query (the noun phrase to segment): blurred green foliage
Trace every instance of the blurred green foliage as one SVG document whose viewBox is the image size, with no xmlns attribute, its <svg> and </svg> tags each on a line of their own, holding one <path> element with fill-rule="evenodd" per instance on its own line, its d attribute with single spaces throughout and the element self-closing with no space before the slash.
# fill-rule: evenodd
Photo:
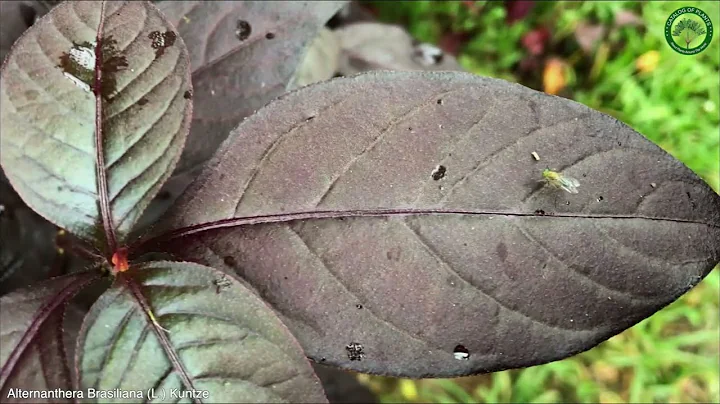
<svg viewBox="0 0 720 404">
<path fill-rule="evenodd" d="M 505 79 L 542 91 L 546 62 L 551 59 L 562 61 L 565 87 L 560 94 L 613 116 L 628 124 L 690 167 L 716 190 L 720 190 L 720 37 L 720 2 L 536 2 L 527 15 L 510 25 L 507 20 L 507 10 L 503 2 L 423 1 L 400 2 L 379 1 L 370 3 L 378 11 L 380 21 L 403 25 L 420 41 L 441 44 L 451 36 L 459 34 L 465 39 L 457 58 L 466 69 L 477 74 Z M 720 276 L 716 268 L 702 283 L 674 303 L 642 322 L 591 350 L 571 358 L 536 367 L 456 379 L 405 380 L 361 375 L 361 379 L 379 393 L 384 402 L 604 402 L 720 402 Z M 667 45 L 663 29 L 668 16 L 677 9 L 688 6 L 700 7 L 711 17 L 716 33 L 709 48 L 698 55 L 688 56 L 678 54 Z M 532 57 L 523 40 L 529 32 L 546 29 L 550 36 L 541 53 Z M 580 44 L 584 26 L 602 27 L 602 33 L 589 50 Z"/>
</svg>

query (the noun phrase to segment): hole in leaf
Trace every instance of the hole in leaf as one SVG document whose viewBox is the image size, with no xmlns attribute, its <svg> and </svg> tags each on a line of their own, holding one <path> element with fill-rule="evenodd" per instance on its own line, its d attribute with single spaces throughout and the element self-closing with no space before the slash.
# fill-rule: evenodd
<svg viewBox="0 0 720 404">
<path fill-rule="evenodd" d="M 441 179 L 445 176 L 447 170 L 445 166 L 439 164 L 431 174 L 433 180 L 437 181 Z"/>
<path fill-rule="evenodd" d="M 363 347 L 360 343 L 352 342 L 346 346 L 346 350 L 348 355 L 349 360 L 354 361 L 360 361 L 365 355 L 363 351 Z"/>
<path fill-rule="evenodd" d="M 216 294 L 218 294 L 223 290 L 231 286 L 231 282 L 224 274 L 221 278 L 217 279 L 214 280 L 213 283 L 216 287 Z"/>
<path fill-rule="evenodd" d="M 243 41 L 247 39 L 250 35 L 252 31 L 252 28 L 248 21 L 242 20 L 237 20 L 236 26 L 235 35 L 238 39 L 238 40 Z"/>
<path fill-rule="evenodd" d="M 223 259 L 224 264 L 230 267 L 235 267 L 237 263 L 233 256 L 225 256 Z"/>
<path fill-rule="evenodd" d="M 162 33 L 158 31 L 152 31 L 147 37 L 152 40 L 151 47 L 156 50 L 156 59 L 163 55 L 166 48 L 173 46 L 178 36 L 174 32 L 168 31 Z"/>
<path fill-rule="evenodd" d="M 454 348 L 453 352 L 454 358 L 458 360 L 468 360 L 470 355 L 470 354 L 469 350 L 462 345 L 458 345 Z"/>
<path fill-rule="evenodd" d="M 443 105 L 443 101 L 442 99 L 438 99 L 437 102 L 438 105 Z"/>
<path fill-rule="evenodd" d="M 269 33 L 266 33 L 265 38 L 268 39 L 273 39 L 275 38 L 275 34 L 271 32 L 267 32 Z"/>
<path fill-rule="evenodd" d="M 600 202 L 604 200 L 604 197 L 602 196 L 598 196 L 597 201 Z"/>
<path fill-rule="evenodd" d="M 68 52 L 61 55 L 59 67 L 63 70 L 65 76 L 79 87 L 88 92 L 96 92 L 95 83 L 96 53 L 96 43 L 83 42 L 78 44 L 74 43 L 72 48 Z M 117 50 L 117 41 L 112 38 L 112 35 L 102 40 L 101 50 L 103 63 L 101 67 L 102 77 L 99 90 L 100 95 L 107 101 L 111 101 L 111 96 L 115 93 L 116 87 L 115 73 L 128 67 L 127 59 Z"/>
<path fill-rule="evenodd" d="M 362 309 L 363 307 L 363 305 L 361 304 L 356 304 L 356 308 L 358 309 Z"/>
<path fill-rule="evenodd" d="M 536 209 L 534 213 L 537 215 L 544 215 L 547 213 L 544 210 L 540 209 L 537 210 Z"/>
<path fill-rule="evenodd" d="M 186 90 L 184 93 L 183 97 L 186 99 L 191 99 L 193 95 L 191 90 Z"/>
</svg>

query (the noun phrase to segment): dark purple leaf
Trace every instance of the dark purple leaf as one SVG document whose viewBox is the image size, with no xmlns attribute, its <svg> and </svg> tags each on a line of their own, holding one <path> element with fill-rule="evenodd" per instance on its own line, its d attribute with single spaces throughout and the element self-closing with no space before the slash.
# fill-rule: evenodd
<svg viewBox="0 0 720 404">
<path fill-rule="evenodd" d="M 191 102 L 182 95 L 191 89 L 188 57 L 183 42 L 156 8 L 148 2 L 83 2 L 63 2 L 31 27 L 16 43 L 3 64 L 0 85 L 1 108 L 0 123 L 0 160 L 6 175 L 22 199 L 35 211 L 52 222 L 85 239 L 105 243 L 112 251 L 119 245 L 172 170 L 180 155 L 190 120 Z"/>
<path fill-rule="evenodd" d="M 80 289 L 100 276 L 94 272 L 83 272 L 53 279 L 37 284 L 32 288 L 15 291 L 0 298 L 0 392 L 3 402 L 28 402 L 9 395 L 12 389 L 17 394 L 18 389 L 28 391 L 73 390 L 63 342 L 62 327 L 66 304 Z M 71 402 L 60 398 L 46 400 L 34 399 L 30 402 Z"/>
<path fill-rule="evenodd" d="M 283 3 L 259 1 L 170 1 L 157 4 L 169 20 L 174 23 L 189 49 L 193 71 L 195 110 L 191 131 L 178 168 L 178 173 L 190 170 L 205 162 L 238 123 L 271 100 L 284 93 L 294 74 L 306 49 L 324 24 L 346 2 L 340 1 L 288 2 Z"/>
<path fill-rule="evenodd" d="M 166 218 L 167 228 L 180 229 L 145 243 L 145 248 L 169 249 L 177 257 L 233 270 L 271 304 L 314 361 L 360 371 L 410 377 L 446 377 L 535 365 L 564 358 L 591 347 L 654 313 L 696 285 L 720 260 L 720 197 L 688 168 L 621 122 L 577 103 L 502 81 L 463 73 L 378 72 L 313 85 L 284 96 L 241 124 Z M 580 180 L 577 195 L 539 183 L 546 166 Z"/>
<path fill-rule="evenodd" d="M 16 40 L 39 18 L 49 11 L 52 3 L 32 0 L 25 0 L 23 1 L 0 1 L 0 62 L 2 62 Z"/>
<path fill-rule="evenodd" d="M 120 275 L 113 286 L 94 305 L 85 319 L 78 342 L 78 363 L 80 388 L 104 390 L 115 388 L 131 391 L 147 391 L 153 387 L 159 396 L 164 392 L 170 400 L 173 388 L 184 394 L 194 390 L 205 393 L 202 402 L 327 402 L 319 382 L 296 340 L 271 310 L 247 288 L 221 271 L 191 263 L 155 262 L 140 266 Z"/>
<path fill-rule="evenodd" d="M 0 296 L 19 287 L 24 287 L 32 283 L 46 278 L 52 270 L 56 252 L 54 243 L 57 233 L 57 228 L 35 213 L 21 201 L 0 170 Z"/>
<path fill-rule="evenodd" d="M 371 404 L 379 402 L 377 397 L 368 387 L 360 382 L 354 372 L 349 372 L 339 369 L 317 364 L 313 364 L 313 368 L 321 382 L 328 400 L 332 404 L 337 404 L 344 403 L 348 404 L 353 403 Z"/>
</svg>

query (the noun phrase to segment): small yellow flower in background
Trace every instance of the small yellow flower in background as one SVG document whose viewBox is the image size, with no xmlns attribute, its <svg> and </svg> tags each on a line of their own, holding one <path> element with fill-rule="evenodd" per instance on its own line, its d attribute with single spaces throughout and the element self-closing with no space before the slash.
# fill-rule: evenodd
<svg viewBox="0 0 720 404">
<path fill-rule="evenodd" d="M 416 385 L 414 381 L 406 379 L 402 379 L 400 382 L 400 390 L 403 397 L 409 401 L 414 401 L 418 399 L 418 393 Z"/>
<path fill-rule="evenodd" d="M 551 58 L 546 63 L 543 73 L 543 84 L 544 92 L 554 95 L 558 94 L 567 84 L 566 75 L 566 65 L 562 60 L 555 58 Z"/>
<path fill-rule="evenodd" d="M 647 73 L 651 72 L 655 70 L 658 64 L 660 59 L 660 55 L 658 51 L 653 50 L 646 52 L 637 58 L 636 62 L 636 67 L 640 72 Z"/>
</svg>

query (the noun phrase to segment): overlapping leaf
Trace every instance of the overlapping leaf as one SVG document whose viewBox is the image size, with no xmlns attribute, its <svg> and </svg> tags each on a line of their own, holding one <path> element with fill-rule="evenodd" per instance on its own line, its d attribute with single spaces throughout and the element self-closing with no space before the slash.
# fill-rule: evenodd
<svg viewBox="0 0 720 404">
<path fill-rule="evenodd" d="M 4 1 L 0 2 L 0 63 L 2 62 L 14 43 L 23 33 L 28 28 L 34 24 L 36 20 L 49 11 L 53 3 L 52 1 L 23 0 L 24 1 Z"/>
<path fill-rule="evenodd" d="M 720 197 L 684 165 L 619 121 L 566 99 L 545 95 L 508 82 L 461 73 L 379 72 L 309 86 L 277 100 L 240 125 L 166 219 L 167 227 L 178 229 L 144 245 L 173 251 L 176 256 L 235 271 L 274 307 L 313 360 L 359 371 L 418 377 L 463 375 L 545 363 L 586 350 L 655 312 L 697 284 L 720 260 Z M 580 180 L 579 194 L 572 194 L 539 183 L 546 166 Z"/>
<path fill-rule="evenodd" d="M 66 302 L 84 286 L 99 276 L 95 273 L 85 272 L 49 280 L 35 285 L 31 288 L 18 290 L 0 298 L 0 376 L 0 392 L 4 402 L 28 402 L 19 399 L 17 391 L 38 392 L 60 389 L 68 391 L 72 389 L 70 374 L 63 344 L 63 317 Z M 43 400 L 35 397 L 31 402 L 66 402 L 61 398 Z"/>
<path fill-rule="evenodd" d="M 372 70 L 425 70 L 429 71 L 446 70 L 463 71 L 455 57 L 430 44 L 416 42 L 406 30 L 399 26 L 374 22 L 362 22 L 344 26 L 334 31 L 340 43 L 341 53 L 339 60 L 339 72 L 345 75 L 349 75 Z"/>
<path fill-rule="evenodd" d="M 22 202 L 0 171 L 0 296 L 19 287 L 24 287 L 36 281 L 44 279 L 51 270 L 56 253 L 54 244 L 57 228 L 36 214 Z"/>
<path fill-rule="evenodd" d="M 157 4 L 161 11 L 176 25 L 190 52 L 193 74 L 195 109 L 190 136 L 178 167 L 178 171 L 187 171 L 205 162 L 238 123 L 271 100 L 284 93 L 307 48 L 323 25 L 346 1 L 287 2 L 267 1 L 170 1 Z"/>
<path fill-rule="evenodd" d="M 190 390 L 206 392 L 203 402 L 326 402 L 320 383 L 297 342 L 271 310 L 247 288 L 218 270 L 191 263 L 155 262 L 128 272 L 139 285 L 135 292 L 121 279 L 97 301 L 86 318 L 78 343 L 78 363 L 80 387 L 101 390 L 123 389 L 133 391 L 155 389 L 160 401 L 176 402 L 172 395 L 174 391 L 183 394 Z M 152 318 L 140 307 L 146 304 L 150 307 L 160 328 L 154 327 Z"/>
<path fill-rule="evenodd" d="M 1 113 L 0 118 L 0 161 L 12 185 L 31 208 L 54 223 L 86 239 L 96 240 L 102 238 L 98 230 L 104 223 L 106 237 L 111 238 L 109 229 L 113 229 L 121 241 L 172 170 L 179 156 L 187 133 L 191 111 L 191 88 L 188 56 L 182 40 L 154 6 L 146 2 L 88 2 L 63 2 L 31 27 L 16 43 L 3 64 L 0 86 Z"/>
</svg>

